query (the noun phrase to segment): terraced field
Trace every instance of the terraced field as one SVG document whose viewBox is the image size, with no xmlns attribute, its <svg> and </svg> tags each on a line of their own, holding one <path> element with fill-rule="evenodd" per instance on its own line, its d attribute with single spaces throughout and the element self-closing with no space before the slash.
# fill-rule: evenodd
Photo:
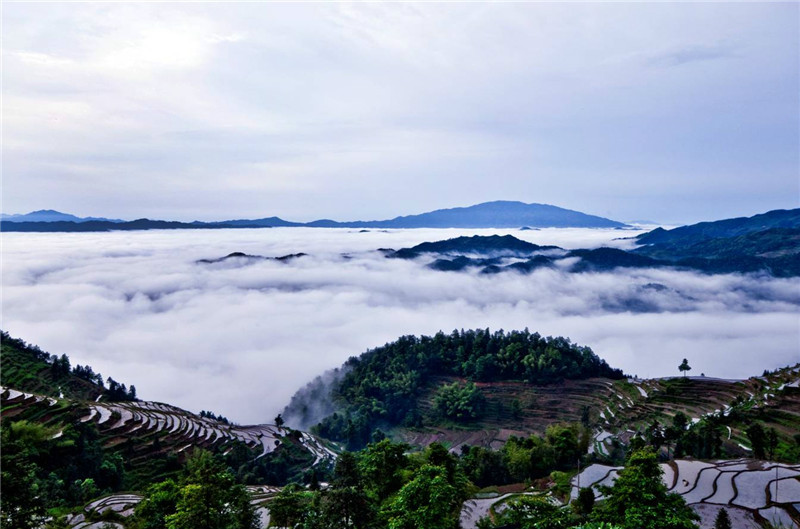
<svg viewBox="0 0 800 529">
<path fill-rule="evenodd" d="M 433 407 L 433 396 L 438 386 L 458 380 L 451 377 L 442 377 L 433 381 L 420 404 L 425 423 L 433 426 L 420 429 L 399 429 L 396 434 L 410 444 L 423 446 L 435 441 L 443 442 L 456 449 L 464 444 L 498 448 L 511 435 L 527 435 L 544 432 L 548 425 L 560 422 L 580 422 L 584 408 L 588 408 L 591 423 L 595 429 L 595 441 L 592 451 L 607 455 L 614 438 L 628 439 L 635 432 L 642 431 L 655 420 L 668 425 L 676 413 L 683 412 L 695 422 L 710 414 L 729 414 L 734 407 L 741 412 L 759 411 L 759 420 L 776 429 L 781 437 L 790 439 L 800 431 L 800 364 L 764 376 L 741 380 L 726 380 L 707 377 L 680 377 L 648 380 L 632 379 L 614 381 L 606 379 L 567 380 L 557 384 L 535 386 L 524 382 L 510 381 L 477 384 L 486 399 L 485 413 L 478 422 L 462 424 L 448 424 L 436 416 Z M 724 438 L 725 447 L 729 452 L 747 456 L 749 450 L 747 438 L 741 426 L 734 424 Z M 514 401 L 520 404 L 515 411 Z"/>
<path fill-rule="evenodd" d="M 719 509 L 725 507 L 737 523 L 733 527 L 755 527 L 762 522 L 781 523 L 787 528 L 800 528 L 800 464 L 793 465 L 746 459 L 732 460 L 702 461 L 694 460 L 677 460 L 662 464 L 665 485 L 672 491 L 682 495 L 687 503 L 701 515 L 704 527 L 713 527 L 713 521 Z M 579 482 L 581 487 L 593 487 L 597 497 L 601 497 L 596 486 L 613 484 L 620 467 L 600 465 L 590 465 L 572 480 L 571 498 L 577 498 Z"/>
<path fill-rule="evenodd" d="M 13 389 L 0 387 L 0 399 L 3 419 L 14 417 L 32 420 L 51 426 L 60 426 L 76 423 L 92 423 L 96 425 L 107 447 L 129 447 L 134 440 L 137 448 L 129 451 L 126 458 L 128 463 L 134 465 L 152 456 L 154 452 L 180 454 L 193 447 L 218 448 L 224 453 L 232 449 L 235 442 L 241 442 L 256 452 L 256 457 L 261 457 L 273 451 L 283 443 L 292 443 L 306 449 L 313 457 L 312 466 L 332 461 L 337 455 L 323 441 L 309 434 L 266 424 L 262 425 L 242 426 L 225 423 L 197 415 L 167 404 L 140 401 L 107 403 L 103 402 L 78 402 L 22 392 Z"/>
</svg>

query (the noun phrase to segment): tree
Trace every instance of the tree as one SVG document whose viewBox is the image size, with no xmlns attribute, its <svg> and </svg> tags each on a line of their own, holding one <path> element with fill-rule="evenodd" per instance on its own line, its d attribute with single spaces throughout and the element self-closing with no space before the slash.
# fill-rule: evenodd
<svg viewBox="0 0 800 529">
<path fill-rule="evenodd" d="M 406 444 L 390 442 L 387 438 L 379 442 L 371 444 L 361 452 L 359 459 L 359 469 L 366 483 L 366 488 L 375 500 L 380 501 L 390 496 L 399 490 L 403 484 L 401 472 L 408 467 L 409 461 L 405 453 L 410 447 Z"/>
<path fill-rule="evenodd" d="M 457 382 L 442 386 L 439 390 L 434 398 L 434 405 L 441 415 L 448 418 L 462 421 L 466 421 L 476 419 L 482 410 L 484 402 L 484 398 L 482 394 L 475 384 L 470 382 L 462 386 Z"/>
<path fill-rule="evenodd" d="M 722 508 L 718 513 L 715 519 L 714 525 L 714 529 L 732 529 L 732 524 L 730 518 L 726 509 Z"/>
<path fill-rule="evenodd" d="M 281 427 L 285 424 L 283 417 L 282 419 L 282 414 L 279 413 L 274 420 L 274 424 L 279 428 L 283 428 Z"/>
<path fill-rule="evenodd" d="M 746 428 L 746 434 L 750 441 L 753 454 L 756 459 L 764 459 L 765 455 L 766 438 L 766 434 L 762 426 L 758 423 L 754 423 Z"/>
<path fill-rule="evenodd" d="M 313 508 L 314 500 L 319 497 L 317 493 L 304 491 L 297 484 L 290 484 L 282 489 L 269 503 L 269 507 L 271 523 L 278 527 L 292 527 L 302 526 L 303 522 L 308 519 L 310 514 L 316 514 L 317 509 Z"/>
<path fill-rule="evenodd" d="M 775 451 L 778 445 L 778 438 L 777 431 L 773 428 L 769 428 L 766 432 L 766 446 L 767 458 L 771 460 L 774 458 Z"/>
<path fill-rule="evenodd" d="M 458 527 L 461 503 L 459 491 L 447 481 L 447 472 L 444 468 L 430 465 L 424 465 L 414 474 L 414 478 L 403 486 L 395 496 L 390 500 L 384 510 L 383 515 L 387 521 L 388 529 L 454 529 Z"/>
<path fill-rule="evenodd" d="M 9 429 L 3 428 L 2 450 L 0 454 L 0 480 L 2 484 L 2 501 L 0 505 L 0 526 L 17 529 L 33 529 L 41 526 L 44 521 L 46 512 L 44 501 L 42 497 L 40 484 L 36 477 L 38 468 L 31 460 L 23 444 L 9 436 Z"/>
<path fill-rule="evenodd" d="M 688 506 L 680 495 L 668 491 L 662 480 L 663 472 L 659 466 L 655 451 L 649 446 L 631 454 L 625 468 L 620 471 L 617 479 L 612 487 L 599 486 L 601 493 L 607 498 L 594 510 L 596 520 L 617 524 L 623 529 L 697 529 L 695 521 L 699 519 L 698 515 Z"/>
<path fill-rule="evenodd" d="M 541 497 L 520 496 L 509 501 L 506 509 L 502 512 L 499 521 L 502 526 L 518 527 L 524 529 L 565 529 L 574 526 L 574 519 L 569 511 L 553 504 Z"/>
<path fill-rule="evenodd" d="M 363 487 L 363 481 L 358 466 L 356 456 L 349 452 L 343 452 L 338 459 L 334 471 L 334 476 L 330 489 L 324 497 L 323 508 L 323 515 L 326 521 L 331 527 L 342 528 L 346 529 L 351 527 L 358 528 L 367 527 L 371 521 L 373 512 Z"/>
<path fill-rule="evenodd" d="M 186 473 L 178 486 L 168 480 L 150 488 L 146 497 L 136 508 L 136 516 L 143 527 L 155 529 L 254 529 L 259 525 L 255 511 L 250 504 L 250 496 L 244 486 L 236 484 L 233 477 L 213 455 L 205 451 L 197 451 L 187 460 Z"/>
<path fill-rule="evenodd" d="M 137 527 L 141 529 L 166 529 L 166 517 L 175 512 L 179 488 L 173 479 L 167 479 L 165 481 L 151 485 L 146 492 L 144 499 L 136 506 L 136 519 L 138 523 Z"/>
<path fill-rule="evenodd" d="M 684 379 L 686 376 L 686 372 L 691 370 L 691 367 L 690 367 L 686 358 L 684 358 L 682 362 L 678 368 L 683 373 Z"/>
<path fill-rule="evenodd" d="M 576 499 L 572 501 L 571 505 L 575 513 L 584 518 L 591 514 L 595 504 L 595 495 L 591 487 L 582 487 L 579 491 Z"/>
</svg>

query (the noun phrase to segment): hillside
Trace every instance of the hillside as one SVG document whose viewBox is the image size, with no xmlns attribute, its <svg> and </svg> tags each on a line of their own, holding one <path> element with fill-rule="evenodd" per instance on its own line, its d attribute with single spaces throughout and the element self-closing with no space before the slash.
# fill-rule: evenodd
<svg viewBox="0 0 800 529">
<path fill-rule="evenodd" d="M 282 484 L 291 479 L 298 479 L 306 469 L 317 466 L 326 468 L 334 454 L 325 443 L 306 433 L 274 425 L 239 426 L 209 412 L 198 415 L 167 404 L 136 400 L 133 386 L 128 389 L 109 378 L 108 388 L 97 382 L 102 379 L 87 366 L 76 366 L 70 370 L 68 357 L 51 355 L 32 345 L 3 333 L 1 363 L 0 397 L 3 425 L 25 421 L 39 425 L 55 433 L 56 438 L 90 437 L 100 451 L 123 456 L 125 463 L 125 486 L 136 488 L 176 471 L 185 457 L 195 448 L 203 448 L 229 458 L 244 480 L 258 479 L 259 483 Z"/>
<path fill-rule="evenodd" d="M 718 238 L 730 238 L 775 228 L 800 228 L 800 208 L 790 210 L 775 210 L 749 217 L 741 217 L 708 222 L 704 222 L 680 227 L 670 230 L 659 228 L 636 237 L 638 243 L 644 245 L 668 245 L 674 248 L 684 248 L 703 241 Z"/>
<path fill-rule="evenodd" d="M 715 421 L 721 451 L 736 457 L 748 455 L 747 427 L 755 423 L 775 429 L 788 458 L 800 457 L 800 446 L 794 436 L 800 431 L 800 365 L 742 381 L 697 377 L 644 380 L 625 378 L 585 348 L 576 346 L 564 338 L 545 338 L 527 332 L 493 333 L 486 331 L 461 331 L 429 337 L 406 337 L 348 360 L 341 369 L 317 379 L 295 395 L 284 413 L 291 424 L 313 427 L 318 434 L 357 447 L 366 443 L 377 429 L 418 446 L 440 440 L 455 448 L 464 444 L 498 448 L 512 436 L 543 432 L 552 424 L 581 422 L 596 431 L 597 452 L 610 455 L 612 438 L 628 443 L 632 432 L 646 432 L 655 421 L 667 427 L 679 412 L 696 421 Z"/>
<path fill-rule="evenodd" d="M 102 377 L 84 366 L 71 367 L 67 355 L 57 356 L 43 351 L 37 346 L 28 344 L 22 340 L 11 337 L 2 331 L 0 343 L 2 366 L 0 373 L 0 385 L 49 397 L 66 398 L 77 400 L 96 400 L 107 393 Z"/>
<path fill-rule="evenodd" d="M 487 399 L 479 384 L 514 380 L 543 385 L 594 377 L 623 378 L 622 372 L 609 366 L 587 347 L 579 346 L 562 337 L 544 337 L 528 331 L 492 332 L 485 330 L 454 331 L 450 334 L 439 333 L 434 336 L 407 336 L 348 360 L 336 374 L 316 380 L 295 395 L 283 414 L 289 423 L 304 427 L 318 422 L 311 431 L 356 448 L 365 445 L 375 429 L 429 424 L 431 415 L 429 394 L 434 391 L 438 415 L 459 422 L 470 422 L 492 415 L 487 406 Z M 319 396 L 328 394 L 332 400 L 334 412 L 318 418 L 314 412 L 318 407 Z M 446 377 L 451 377 L 455 383 L 444 384 Z"/>
<path fill-rule="evenodd" d="M 131 515 L 151 485 L 167 478 L 184 479 L 190 454 L 198 447 L 212 453 L 229 477 L 249 486 L 250 501 L 263 516 L 287 517 L 283 501 L 331 501 L 346 486 L 341 470 L 356 460 L 374 506 L 392 501 L 399 487 L 431 472 L 440 472 L 461 489 L 446 517 L 461 515 L 465 528 L 476 527 L 477 514 L 498 513 L 509 496 L 496 491 L 520 492 L 556 502 L 578 493 L 574 466 L 581 459 L 581 484 L 612 483 L 631 446 L 651 445 L 661 453 L 665 484 L 701 513 L 724 506 L 748 520 L 763 521 L 776 498 L 786 516 L 796 516 L 794 478 L 800 471 L 800 364 L 744 380 L 722 380 L 704 376 L 643 380 L 626 378 L 587 349 L 564 338 L 543 337 L 530 331 L 491 332 L 487 329 L 423 337 L 406 336 L 348 361 L 343 368 L 320 378 L 296 394 L 286 412 L 288 419 L 324 417 L 314 430 L 356 447 L 387 435 L 421 450 L 384 440 L 354 454 L 340 455 L 339 448 L 320 437 L 280 425 L 240 426 L 206 411 L 198 415 L 168 404 L 135 400 L 111 401 L 112 390 L 99 385 L 89 366 L 78 366 L 52 379 L 53 369 L 64 371 L 63 359 L 3 333 L 3 385 L 12 382 L 50 394 L 0 386 L 3 440 L 16 451 L 22 438 L 27 440 L 51 514 L 71 513 L 73 529 L 110 521 L 132 529 L 138 525 Z M 274 487 L 291 482 L 312 484 L 330 476 L 330 488 Z M 9 477 L 14 457 L 4 453 L 4 481 Z M 775 486 L 776 468 L 780 474 L 781 495 L 763 489 Z M 737 486 L 728 495 L 725 482 Z M 755 460 L 720 460 L 755 456 Z"/>
</svg>

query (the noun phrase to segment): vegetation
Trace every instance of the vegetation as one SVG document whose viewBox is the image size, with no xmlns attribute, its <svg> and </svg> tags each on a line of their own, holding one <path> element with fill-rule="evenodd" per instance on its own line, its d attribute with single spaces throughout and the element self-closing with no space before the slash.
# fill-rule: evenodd
<svg viewBox="0 0 800 529">
<path fill-rule="evenodd" d="M 513 483 L 528 482 L 548 476 L 555 470 L 570 470 L 576 468 L 581 458 L 585 456 L 588 446 L 589 432 L 575 424 L 559 424 L 549 426 L 544 436 L 532 435 L 526 438 L 512 436 L 499 451 L 475 446 L 462 448 L 460 463 L 465 474 L 474 484 L 480 487 Z"/>
<path fill-rule="evenodd" d="M 71 426 L 59 432 L 41 425 L 22 420 L 13 422 L 3 420 L 0 424 L 0 441 L 2 448 L 0 455 L 0 467 L 2 471 L 3 494 L 0 508 L 4 527 L 38 527 L 46 511 L 79 505 L 101 494 L 121 490 L 125 478 L 125 471 L 121 455 L 105 451 L 99 442 L 97 433 L 93 426 L 82 424 Z"/>
<path fill-rule="evenodd" d="M 682 372 L 684 377 L 686 376 L 686 372 L 690 371 L 691 369 L 686 358 L 684 358 L 682 362 L 679 366 L 678 369 Z"/>
<path fill-rule="evenodd" d="M 326 416 L 312 431 L 327 438 L 343 442 L 352 450 L 366 445 L 376 428 L 390 428 L 397 425 L 418 426 L 422 424 L 422 412 L 419 401 L 422 394 L 439 376 L 450 376 L 468 380 L 468 384 L 450 384 L 439 389 L 435 405 L 441 416 L 458 421 L 471 420 L 480 415 L 481 399 L 477 383 L 505 380 L 518 380 L 530 384 L 547 384 L 569 379 L 596 377 L 622 378 L 622 372 L 610 367 L 587 347 L 579 346 L 562 337 L 544 337 L 528 331 L 492 332 L 485 330 L 455 331 L 448 335 L 440 332 L 434 336 L 406 336 L 347 361 L 343 369 L 344 375 L 334 383 L 332 394 L 341 411 Z M 289 407 L 300 408 L 310 403 L 296 401 Z"/>
<path fill-rule="evenodd" d="M 714 529 L 732 529 L 732 524 L 730 518 L 726 509 L 722 508 L 717 515 L 714 522 Z"/>
<path fill-rule="evenodd" d="M 465 421 L 476 419 L 482 411 L 485 401 L 483 396 L 480 391 L 474 383 L 470 382 L 465 385 L 455 382 L 451 384 L 442 386 L 437 392 L 434 401 L 436 409 L 443 417 L 459 421 Z"/>
<path fill-rule="evenodd" d="M 655 451 L 650 448 L 645 448 L 632 454 L 628 460 L 625 468 L 620 471 L 613 487 L 599 487 L 606 499 L 595 509 L 594 520 L 617 524 L 623 529 L 693 529 L 699 526 L 695 523 L 700 518 L 685 502 L 679 494 L 669 493 L 662 480 L 662 471 L 658 463 Z"/>
<path fill-rule="evenodd" d="M 542 496 L 518 496 L 506 503 L 506 507 L 492 519 L 483 523 L 490 527 L 517 527 L 521 529 L 562 529 L 578 527 L 615 527 L 621 529 L 696 529 L 699 516 L 686 504 L 680 495 L 668 492 L 662 480 L 662 472 L 654 451 L 648 447 L 633 453 L 612 487 L 600 487 L 605 499 L 595 506 L 593 493 L 584 488 L 572 508 L 558 506 Z M 591 518 L 591 525 L 586 522 L 587 518 Z"/>
<path fill-rule="evenodd" d="M 110 401 L 127 401 L 136 400 L 136 390 L 134 386 L 128 388 L 109 377 L 107 381 L 109 386 L 105 388 L 102 375 L 94 372 L 91 366 L 78 365 L 71 367 L 70 359 L 66 354 L 52 355 L 35 345 L 28 344 L 23 340 L 11 337 L 6 331 L 0 331 L 0 344 L 3 368 L 0 374 L 0 385 L 23 391 L 29 391 L 54 397 L 63 397 L 84 400 L 94 400 L 100 396 Z"/>
<path fill-rule="evenodd" d="M 408 446 L 383 440 L 357 453 L 344 453 L 337 462 L 330 487 L 323 491 L 302 489 L 292 486 L 284 488 L 269 505 L 273 525 L 284 527 L 302 527 L 308 529 L 351 527 L 355 528 L 378 527 L 393 529 L 414 529 L 420 527 L 436 529 L 457 529 L 461 504 L 468 497 L 470 486 L 456 458 L 441 445 L 433 444 L 421 453 L 407 455 Z"/>
<path fill-rule="evenodd" d="M 179 481 L 169 479 L 149 487 L 142 502 L 137 505 L 133 525 L 135 529 L 258 529 L 257 517 L 253 508 L 250 504 L 250 496 L 243 486 L 235 483 L 234 476 L 216 459 L 208 451 L 197 451 L 188 460 L 183 474 Z"/>
<path fill-rule="evenodd" d="M 614 405 L 616 424 L 640 431 L 629 443 L 627 465 L 612 488 L 602 489 L 606 499 L 596 502 L 591 489 L 581 489 L 576 500 L 564 508 L 550 503 L 541 491 L 563 499 L 568 495 L 575 470 L 596 461 L 623 463 L 625 450 L 588 454 L 595 411 L 576 395 L 574 422 L 551 423 L 541 435 L 511 436 L 499 450 L 462 445 L 458 456 L 448 451 L 449 445 L 434 443 L 420 453 L 409 453 L 410 445 L 389 441 L 379 429 L 370 430 L 371 443 L 358 453 L 343 452 L 334 468 L 314 464 L 317 456 L 303 445 L 311 438 L 280 423 L 274 450 L 262 455 L 240 442 L 207 440 L 200 434 L 190 442 L 207 446 L 209 452 L 175 454 L 187 442 L 156 428 L 140 428 L 131 422 L 111 428 L 119 418 L 119 411 L 103 425 L 80 421 L 90 404 L 65 398 L 57 401 L 18 396 L 3 402 L 1 479 L 4 486 L 0 522 L 5 527 L 40 527 L 48 514 L 56 528 L 59 514 L 78 509 L 94 497 L 123 490 L 144 490 L 146 496 L 127 529 L 250 528 L 254 519 L 244 484 L 291 484 L 269 501 L 274 524 L 307 528 L 360 527 L 402 529 L 413 527 L 456 528 L 462 503 L 480 488 L 497 491 L 540 491 L 513 497 L 479 527 L 508 525 L 523 528 L 686 529 L 696 527 L 694 516 L 678 495 L 668 493 L 662 482 L 657 460 L 689 455 L 703 460 L 741 454 L 740 442 L 748 442 L 754 457 L 800 462 L 796 409 L 800 393 L 792 384 L 797 372 L 788 367 L 742 383 L 681 378 L 640 382 L 602 379 L 564 382 L 596 393 L 611 418 Z M 530 386 L 525 358 L 535 358 L 557 378 L 599 370 L 618 375 L 589 351 L 564 340 L 519 333 L 474 331 L 407 339 L 403 345 L 391 344 L 350 361 L 340 380 L 338 395 L 354 395 L 373 412 L 385 405 L 386 413 L 375 413 L 371 425 L 392 425 L 385 417 L 405 394 L 414 423 L 434 419 L 454 428 L 473 428 L 484 415 L 495 414 L 496 388 Z M 63 359 L 18 342 L 3 343 L 3 366 L 9 352 L 16 368 L 10 376 L 19 377 L 23 367 L 35 375 L 26 380 L 37 388 L 52 380 L 74 385 L 76 392 L 98 387 L 90 367 L 80 367 L 80 375 Z M 527 394 L 502 393 L 507 405 L 505 418 L 529 413 Z M 229 432 L 237 427 L 213 412 L 202 411 L 202 423 Z M 364 408 L 350 407 L 351 412 L 338 415 L 344 426 L 355 429 L 358 417 L 369 417 Z M 705 397 L 725 412 L 705 413 L 696 405 Z M 148 409 L 130 403 L 106 407 L 119 410 Z M 414 368 L 403 372 L 394 357 L 403 359 Z M 681 409 L 701 419 L 693 423 Z M 330 487 L 320 490 L 319 481 L 330 481 Z M 726 527 L 722 512 L 716 523 Z M 509 384 L 509 372 L 520 378 Z"/>
</svg>

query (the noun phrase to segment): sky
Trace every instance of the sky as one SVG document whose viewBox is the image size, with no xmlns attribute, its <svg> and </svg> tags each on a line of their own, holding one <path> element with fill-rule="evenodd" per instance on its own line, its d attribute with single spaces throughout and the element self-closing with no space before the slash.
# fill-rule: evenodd
<svg viewBox="0 0 800 529">
<path fill-rule="evenodd" d="M 299 3 L 2 3 L 2 209 L 6 214 L 51 208 L 83 216 L 215 220 L 277 216 L 296 221 L 378 219 L 500 199 L 553 204 L 622 221 L 647 220 L 674 225 L 800 207 L 800 52 L 798 3 Z"/>
<path fill-rule="evenodd" d="M 207 409 L 242 424 L 271 422 L 301 387 L 326 371 L 363 352 L 409 334 L 418 335 L 458 329 L 529 330 L 545 336 L 564 336 L 589 347 L 612 366 L 642 377 L 679 376 L 678 365 L 687 357 L 694 375 L 741 379 L 800 362 L 800 278 L 783 279 L 756 275 L 711 275 L 665 269 L 640 269 L 605 272 L 569 273 L 557 267 L 523 275 L 512 271 L 491 275 L 468 272 L 438 272 L 427 267 L 425 257 L 416 260 L 388 259 L 377 248 L 401 248 L 463 234 L 510 234 L 541 245 L 557 244 L 565 248 L 630 247 L 614 229 L 470 230 L 371 230 L 276 228 L 225 230 L 167 230 L 97 233 L 3 233 L 2 329 L 53 354 L 67 354 L 74 365 L 91 365 L 96 373 L 136 387 L 139 398 L 173 404 L 196 413 Z M 201 259 L 214 259 L 237 251 L 271 258 L 304 251 L 307 256 L 288 261 L 234 259 L 214 264 L 196 263 Z"/>
</svg>

